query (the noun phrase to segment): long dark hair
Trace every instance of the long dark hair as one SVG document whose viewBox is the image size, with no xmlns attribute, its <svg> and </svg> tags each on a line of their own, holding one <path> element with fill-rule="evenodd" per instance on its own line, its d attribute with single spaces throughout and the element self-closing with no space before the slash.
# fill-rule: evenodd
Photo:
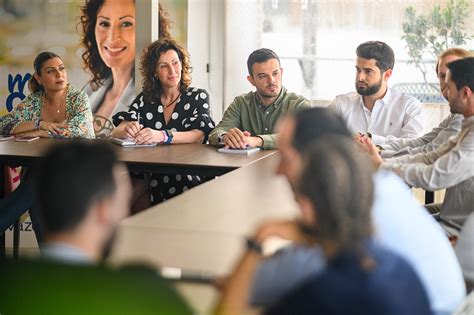
<svg viewBox="0 0 474 315">
<path fill-rule="evenodd" d="M 106 78 L 111 77 L 111 70 L 104 62 L 99 53 L 95 33 L 95 28 L 97 20 L 97 14 L 106 0 L 86 0 L 85 4 L 81 8 L 82 15 L 80 17 L 80 22 L 82 26 L 82 30 L 81 43 L 84 49 L 82 56 L 84 63 L 84 68 L 89 70 L 92 74 L 91 85 L 94 90 L 101 86 Z"/>
<path fill-rule="evenodd" d="M 46 61 L 56 57 L 61 59 L 61 57 L 55 53 L 53 52 L 45 51 L 47 52 L 42 52 L 38 54 L 35 58 L 33 63 L 34 71 L 37 75 L 41 75 L 41 69 L 43 65 Z M 28 86 L 28 87 L 31 92 L 35 92 L 43 90 L 44 88 L 36 79 L 33 74 L 29 79 Z"/>
<path fill-rule="evenodd" d="M 85 4 L 81 7 L 82 14 L 79 19 L 82 29 L 81 44 L 84 50 L 82 54 L 82 58 L 84 62 L 84 69 L 88 70 L 92 74 L 92 78 L 90 81 L 92 89 L 95 90 L 102 86 L 103 82 L 111 76 L 111 70 L 105 63 L 100 56 L 95 35 L 95 28 L 97 21 L 97 14 L 98 12 L 105 2 L 105 0 L 86 0 Z M 171 38 L 170 34 L 171 22 L 166 11 L 160 4 L 159 7 L 159 38 Z"/>
<path fill-rule="evenodd" d="M 318 241 L 330 241 L 336 245 L 338 252 L 357 250 L 363 248 L 363 242 L 372 234 L 371 211 L 374 193 L 372 176 L 375 171 L 369 161 L 360 154 L 352 140 L 348 137 L 337 135 L 329 135 L 312 143 L 304 156 L 304 166 L 297 189 L 299 194 L 308 198 L 313 206 L 317 220 L 313 230 L 317 231 L 315 236 Z"/>
<path fill-rule="evenodd" d="M 163 88 L 160 81 L 155 78 L 155 71 L 160 55 L 170 50 L 174 50 L 177 54 L 182 66 L 181 75 L 181 79 L 179 88 L 181 92 L 185 92 L 191 83 L 191 69 L 188 52 L 173 39 L 165 38 L 156 41 L 150 44 L 144 51 L 141 57 L 141 63 L 140 68 L 143 79 L 143 92 L 145 99 L 149 102 L 155 100 L 159 100 L 163 91 Z"/>
</svg>

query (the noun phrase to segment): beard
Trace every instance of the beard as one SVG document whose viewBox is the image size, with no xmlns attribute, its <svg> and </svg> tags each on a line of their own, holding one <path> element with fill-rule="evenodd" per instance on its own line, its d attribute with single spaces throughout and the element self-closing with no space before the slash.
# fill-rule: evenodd
<svg viewBox="0 0 474 315">
<path fill-rule="evenodd" d="M 277 88 L 277 91 L 275 92 L 268 92 L 268 94 L 265 90 L 261 90 L 259 89 L 257 90 L 260 96 L 260 97 L 265 98 L 273 98 L 279 95 L 281 91 L 281 89 L 280 87 L 279 89 L 277 85 L 269 85 L 271 86 L 267 86 L 267 88 L 272 87 L 273 87 Z"/>
<path fill-rule="evenodd" d="M 380 89 L 382 85 L 382 79 L 381 77 L 380 81 L 372 85 L 367 85 L 367 87 L 362 87 L 357 84 L 358 83 L 357 80 L 355 85 L 357 93 L 364 96 L 369 96 L 374 94 L 378 92 Z"/>
</svg>

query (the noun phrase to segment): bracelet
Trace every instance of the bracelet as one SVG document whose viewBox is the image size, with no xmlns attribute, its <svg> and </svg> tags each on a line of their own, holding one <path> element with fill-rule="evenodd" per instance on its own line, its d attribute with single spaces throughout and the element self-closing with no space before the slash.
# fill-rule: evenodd
<svg viewBox="0 0 474 315">
<path fill-rule="evenodd" d="M 42 120 L 41 118 L 37 118 L 39 119 L 35 119 L 34 122 L 34 126 L 36 130 L 39 130 L 40 128 L 40 124 Z"/>
<path fill-rule="evenodd" d="M 265 142 L 263 138 L 264 137 L 262 137 L 258 135 L 256 137 L 260 138 L 262 141 L 262 146 L 261 144 L 260 148 L 263 148 L 265 144 Z"/>
<path fill-rule="evenodd" d="M 162 132 L 163 136 L 163 141 L 160 143 L 162 144 L 166 143 L 168 141 L 168 137 L 166 131 L 164 130 L 159 130 Z"/>
<path fill-rule="evenodd" d="M 247 250 L 252 251 L 259 254 L 263 254 L 263 250 L 262 246 L 258 241 L 253 238 L 246 238 L 246 244 Z"/>
<path fill-rule="evenodd" d="M 166 144 L 171 144 L 172 141 L 174 136 L 172 131 L 167 129 L 163 131 L 166 133 L 167 138 L 165 142 L 163 143 Z"/>
</svg>

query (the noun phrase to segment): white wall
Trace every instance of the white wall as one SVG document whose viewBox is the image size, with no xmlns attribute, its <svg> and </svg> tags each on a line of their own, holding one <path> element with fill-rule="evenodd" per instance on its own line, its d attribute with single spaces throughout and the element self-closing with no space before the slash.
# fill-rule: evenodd
<svg viewBox="0 0 474 315">
<path fill-rule="evenodd" d="M 194 86 L 206 89 L 210 93 L 211 114 L 216 122 L 220 121 L 223 112 L 224 104 L 223 100 L 224 78 L 224 45 L 225 13 L 225 1 L 219 0 L 189 0 L 188 5 L 188 41 L 187 46 L 191 57 L 191 61 L 193 69 L 192 77 Z"/>
</svg>

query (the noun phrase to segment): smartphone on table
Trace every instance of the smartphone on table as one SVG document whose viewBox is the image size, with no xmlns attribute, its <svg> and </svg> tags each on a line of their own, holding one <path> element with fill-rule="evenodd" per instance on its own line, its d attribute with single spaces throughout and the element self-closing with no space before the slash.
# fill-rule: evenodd
<svg viewBox="0 0 474 315">
<path fill-rule="evenodd" d="M 6 141 L 14 138 L 14 136 L 12 135 L 0 135 L 0 141 Z"/>
<path fill-rule="evenodd" d="M 39 136 L 21 136 L 19 137 L 15 137 L 15 141 L 26 142 L 32 142 L 30 141 L 38 140 L 39 138 Z"/>
</svg>

